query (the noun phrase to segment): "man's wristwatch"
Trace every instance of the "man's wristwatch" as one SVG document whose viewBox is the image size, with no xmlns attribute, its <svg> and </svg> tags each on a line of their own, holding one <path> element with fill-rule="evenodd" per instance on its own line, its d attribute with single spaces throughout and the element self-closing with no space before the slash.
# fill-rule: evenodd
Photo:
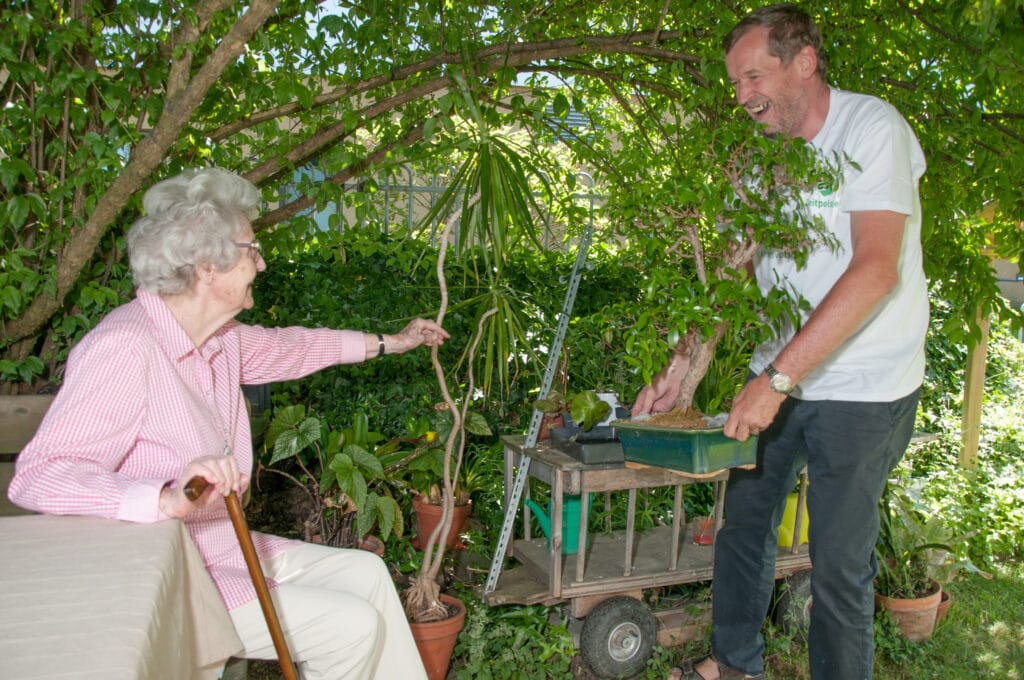
<svg viewBox="0 0 1024 680">
<path fill-rule="evenodd" d="M 769 377 L 770 388 L 774 391 L 781 394 L 788 395 L 794 390 L 795 385 L 792 379 L 786 374 L 778 371 L 772 364 L 768 364 L 765 369 L 765 374 Z"/>
</svg>

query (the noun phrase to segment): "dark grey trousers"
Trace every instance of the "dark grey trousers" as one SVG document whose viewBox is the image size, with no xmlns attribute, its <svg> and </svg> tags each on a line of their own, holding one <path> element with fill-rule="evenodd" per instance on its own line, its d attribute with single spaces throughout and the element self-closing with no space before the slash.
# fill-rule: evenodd
<svg viewBox="0 0 1024 680">
<path fill-rule="evenodd" d="M 878 532 L 878 506 L 887 478 L 904 453 L 912 435 L 920 390 L 901 399 L 886 403 L 864 402 L 786 400 L 772 425 L 759 436 L 757 469 L 731 471 L 725 499 L 725 525 L 716 538 L 713 589 L 713 651 L 721 663 L 749 674 L 763 673 L 764 642 L 760 632 L 773 595 L 777 532 L 787 495 L 793 491 L 799 469 L 808 466 L 808 505 L 813 603 L 808 644 L 811 674 L 815 680 L 866 680 L 872 677 L 874 651 L 873 628 L 873 581 L 877 571 L 874 548 Z"/>
</svg>

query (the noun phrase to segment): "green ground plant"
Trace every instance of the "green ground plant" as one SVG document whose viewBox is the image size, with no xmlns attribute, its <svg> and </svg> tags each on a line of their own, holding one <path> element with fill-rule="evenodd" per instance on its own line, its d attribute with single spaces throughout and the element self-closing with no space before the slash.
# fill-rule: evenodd
<svg viewBox="0 0 1024 680">
<path fill-rule="evenodd" d="M 402 486 L 397 483 L 408 469 L 428 469 L 439 447 L 437 434 L 428 430 L 429 426 L 410 419 L 405 436 L 388 438 L 370 429 L 367 414 L 358 411 L 347 427 L 332 427 L 301 405 L 289 405 L 276 410 L 267 428 L 261 465 L 262 471 L 283 476 L 305 491 L 310 501 L 310 517 L 303 522 L 306 539 L 341 547 L 355 547 L 361 538 L 375 530 L 383 541 L 404 534 L 403 512 L 394 495 Z"/>
<path fill-rule="evenodd" d="M 452 671 L 458 680 L 504 680 L 508 678 L 545 678 L 570 680 L 573 676 L 570 667 L 575 650 L 572 637 L 567 628 L 567 622 L 559 609 L 540 606 L 529 606 L 495 609 L 486 606 L 470 593 L 466 593 L 467 615 L 465 627 L 453 654 L 461 661 Z"/>
<path fill-rule="evenodd" d="M 946 518 L 938 513 L 930 512 L 904 489 L 890 482 L 885 489 L 880 505 L 879 535 L 875 549 L 878 566 L 878 574 L 875 580 L 875 592 L 885 597 L 910 599 L 923 597 L 948 583 L 962 570 L 989 576 L 979 569 L 967 557 L 964 545 L 974 532 L 956 535 Z"/>
</svg>

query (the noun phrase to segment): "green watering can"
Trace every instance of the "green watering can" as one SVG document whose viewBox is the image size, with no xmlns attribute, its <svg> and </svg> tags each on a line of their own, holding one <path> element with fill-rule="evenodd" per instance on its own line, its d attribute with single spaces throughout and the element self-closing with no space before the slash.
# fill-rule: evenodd
<svg viewBox="0 0 1024 680">
<path fill-rule="evenodd" d="M 562 554 L 566 555 L 578 553 L 580 509 L 581 495 L 564 495 L 562 507 Z M 548 502 L 547 512 L 531 499 L 527 498 L 525 502 L 536 517 L 548 541 L 549 550 L 551 543 L 551 529 L 552 501 Z M 592 494 L 588 494 L 588 519 L 592 498 Z"/>
</svg>

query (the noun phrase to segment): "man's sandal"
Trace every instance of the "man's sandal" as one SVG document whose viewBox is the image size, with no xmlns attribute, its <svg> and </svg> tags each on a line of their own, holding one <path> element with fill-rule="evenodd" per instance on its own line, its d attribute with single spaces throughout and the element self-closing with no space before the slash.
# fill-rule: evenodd
<svg viewBox="0 0 1024 680">
<path fill-rule="evenodd" d="M 696 670 L 696 667 L 709 660 L 717 666 L 719 680 L 763 680 L 763 674 L 753 675 L 744 674 L 743 672 L 726 666 L 720 663 L 711 655 L 688 663 L 681 670 L 681 680 L 713 680 L 715 679 L 706 677 Z"/>
</svg>

